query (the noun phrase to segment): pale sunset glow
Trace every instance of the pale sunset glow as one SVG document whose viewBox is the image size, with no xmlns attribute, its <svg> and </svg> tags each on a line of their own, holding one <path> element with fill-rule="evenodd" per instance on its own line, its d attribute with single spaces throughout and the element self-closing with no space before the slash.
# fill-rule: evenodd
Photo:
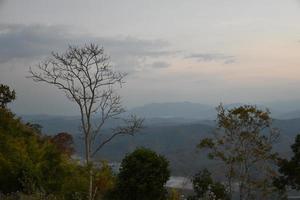
<svg viewBox="0 0 300 200">
<path fill-rule="evenodd" d="M 72 114 L 72 111 L 66 108 L 61 110 L 59 104 L 65 101 L 62 95 L 51 89 L 37 92 L 38 87 L 25 78 L 29 66 L 33 65 L 53 51 L 63 52 L 69 44 L 83 44 L 93 41 L 103 46 L 106 51 L 111 57 L 111 61 L 115 68 L 130 73 L 121 92 L 124 101 L 128 107 L 154 102 L 165 102 L 188 101 L 215 105 L 222 101 L 230 103 L 247 102 L 258 104 L 263 102 L 300 99 L 300 94 L 297 87 L 300 83 L 300 2 L 296 0 L 256 0 L 247 2 L 238 0 L 222 1 L 218 0 L 168 1 L 101 1 L 92 0 L 86 1 L 64 0 L 45 1 L 31 0 L 26 1 L 8 0 L 1 0 L 0 5 L 0 77 L 3 82 L 13 86 L 17 91 L 19 95 L 15 105 L 16 112 L 27 113 L 34 105 L 29 95 L 33 94 L 44 102 L 49 102 L 49 97 L 54 96 L 52 104 L 56 107 L 55 111 Z M 43 107 L 43 103 L 39 103 L 34 107 L 39 108 Z M 271 88 L 279 88 L 275 93 Z M 25 87 L 30 91 L 23 93 Z M 19 77 L 17 81 L 10 78 Z M 36 112 L 32 108 L 29 112 Z"/>
</svg>

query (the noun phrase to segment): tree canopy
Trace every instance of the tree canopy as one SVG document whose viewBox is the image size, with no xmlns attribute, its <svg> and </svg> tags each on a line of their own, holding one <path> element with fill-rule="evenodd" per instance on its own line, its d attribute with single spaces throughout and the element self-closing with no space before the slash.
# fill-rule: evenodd
<svg viewBox="0 0 300 200">
<path fill-rule="evenodd" d="M 168 162 L 164 157 L 148 149 L 140 148 L 125 157 L 122 161 L 120 171 L 118 175 L 117 186 L 118 199 L 123 200 L 162 200 L 167 198 L 167 194 L 166 190 L 164 186 L 168 179 L 169 179 L 170 173 Z"/>
<path fill-rule="evenodd" d="M 82 168 L 67 156 L 64 151 L 54 144 L 48 136 L 44 136 L 37 132 L 32 127 L 25 124 L 10 111 L 4 108 L 0 108 L 0 192 L 5 193 L 22 192 L 26 194 L 31 194 L 39 192 L 42 192 L 46 194 L 53 194 L 64 197 L 66 199 L 73 199 L 73 196 L 76 192 L 82 196 L 86 194 L 81 191 L 86 190 L 87 185 L 85 177 L 83 177 Z M 72 183 L 73 187 L 69 187 Z"/>
</svg>

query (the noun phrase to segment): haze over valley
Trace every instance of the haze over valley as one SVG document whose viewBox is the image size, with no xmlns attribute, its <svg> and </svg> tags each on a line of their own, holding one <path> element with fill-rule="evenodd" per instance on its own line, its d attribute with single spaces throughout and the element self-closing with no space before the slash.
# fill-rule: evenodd
<svg viewBox="0 0 300 200">
<path fill-rule="evenodd" d="M 196 148 L 201 138 L 212 135 L 215 128 L 216 109 L 212 106 L 197 103 L 183 102 L 176 103 L 153 103 L 131 109 L 123 115 L 136 114 L 145 119 L 144 124 L 144 128 L 141 132 L 134 136 L 124 136 L 117 139 L 103 149 L 103 150 L 98 156 L 99 159 L 106 159 L 112 162 L 120 162 L 122 158 L 136 148 L 141 146 L 148 147 L 167 156 L 171 163 L 173 175 L 184 176 L 190 176 L 197 172 L 198 168 L 211 167 L 217 164 L 208 160 L 205 155 L 199 153 Z M 292 143 L 296 135 L 300 133 L 300 114 L 288 108 L 300 108 L 300 104 L 294 103 L 290 103 L 286 105 L 283 103 L 269 103 L 268 105 L 272 105 L 279 110 L 273 114 L 270 106 L 269 108 L 274 117 L 273 127 L 279 129 L 281 135 L 274 148 L 284 156 L 289 156 L 291 152 L 289 147 Z M 84 153 L 83 142 L 80 133 L 79 125 L 80 120 L 80 116 L 62 116 L 40 115 L 23 115 L 22 119 L 27 122 L 41 124 L 43 133 L 51 135 L 67 131 L 75 137 L 77 154 L 81 157 Z M 107 133 L 109 133 L 109 129 L 117 125 L 118 121 L 112 121 L 106 124 Z M 243 104 L 239 103 L 223 106 L 227 108 L 233 108 Z M 257 107 L 265 107 L 260 105 Z"/>
</svg>

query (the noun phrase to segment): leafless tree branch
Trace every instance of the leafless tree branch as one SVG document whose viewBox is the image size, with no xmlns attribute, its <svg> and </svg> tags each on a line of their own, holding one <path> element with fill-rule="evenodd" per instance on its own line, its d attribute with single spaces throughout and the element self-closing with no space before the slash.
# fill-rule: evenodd
<svg viewBox="0 0 300 200">
<path fill-rule="evenodd" d="M 53 52 L 49 58 L 37 65 L 35 69 L 30 68 L 29 72 L 32 79 L 36 82 L 43 82 L 54 86 L 63 91 L 69 100 L 77 104 L 80 110 L 81 122 L 81 126 L 84 138 L 85 146 L 85 154 L 86 164 L 90 165 L 92 159 L 100 149 L 118 135 L 132 135 L 141 129 L 143 120 L 133 117 L 125 121 L 125 125 L 112 130 L 112 135 L 98 144 L 95 144 L 96 138 L 102 133 L 102 129 L 107 120 L 119 118 L 121 114 L 126 111 L 122 106 L 121 101 L 121 97 L 114 92 L 117 85 L 121 86 L 124 82 L 125 73 L 118 72 L 114 71 L 109 61 L 109 57 L 104 53 L 104 49 L 95 44 L 90 44 L 83 47 L 70 46 L 65 53 L 61 54 Z M 92 175 L 90 178 L 90 190 L 89 199 L 92 199 Z"/>
</svg>

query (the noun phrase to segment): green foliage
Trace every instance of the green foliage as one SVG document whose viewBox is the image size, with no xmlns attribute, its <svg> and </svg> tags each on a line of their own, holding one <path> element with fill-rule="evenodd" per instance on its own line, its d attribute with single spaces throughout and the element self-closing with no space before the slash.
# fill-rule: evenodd
<svg viewBox="0 0 300 200">
<path fill-rule="evenodd" d="M 100 170 L 96 171 L 95 182 L 95 186 L 97 190 L 97 197 L 100 199 L 107 198 L 107 195 L 111 192 L 112 192 L 115 187 L 116 182 L 116 178 L 111 168 L 106 161 L 102 161 Z"/>
<path fill-rule="evenodd" d="M 47 137 L 45 137 L 36 132 L 32 127 L 25 125 L 9 111 L 3 108 L 0 108 L 0 191 L 3 193 L 13 193 L 19 191 L 21 191 L 26 194 L 31 194 L 41 192 L 47 194 L 51 194 L 60 196 L 64 196 L 64 188 L 68 187 L 68 184 L 73 184 L 76 182 L 84 183 L 83 178 L 80 172 L 78 164 L 75 163 L 67 156 Z M 79 178 L 81 180 L 74 181 Z"/>
<path fill-rule="evenodd" d="M 70 169 L 70 176 L 65 177 L 60 193 L 60 197 L 61 196 L 66 200 L 83 200 L 87 199 L 88 194 L 87 193 L 89 183 L 88 176 L 88 172 L 85 167 L 80 166 L 77 164 L 73 164 L 71 169 L 70 167 L 69 171 Z"/>
<path fill-rule="evenodd" d="M 116 188 L 118 195 L 117 199 L 124 200 L 162 200 L 167 198 L 167 194 L 166 190 L 164 186 L 168 179 L 169 179 L 170 173 L 168 162 L 163 156 L 159 155 L 152 151 L 148 149 L 143 148 L 139 148 L 132 153 L 126 156 L 121 163 L 121 167 L 117 182 L 117 188 Z"/>
<path fill-rule="evenodd" d="M 2 108 L 6 108 L 6 105 L 12 101 L 16 98 L 15 92 L 14 90 L 10 90 L 9 86 L 1 84 L 0 85 L 0 107 Z"/>
<path fill-rule="evenodd" d="M 224 185 L 218 182 L 213 181 L 211 174 L 206 168 L 195 175 L 192 180 L 193 184 L 194 191 L 196 194 L 195 196 L 190 199 L 197 199 L 202 198 L 211 199 L 215 198 L 216 199 L 220 199 L 224 200 L 229 199 L 229 198 L 228 194 Z"/>
</svg>

